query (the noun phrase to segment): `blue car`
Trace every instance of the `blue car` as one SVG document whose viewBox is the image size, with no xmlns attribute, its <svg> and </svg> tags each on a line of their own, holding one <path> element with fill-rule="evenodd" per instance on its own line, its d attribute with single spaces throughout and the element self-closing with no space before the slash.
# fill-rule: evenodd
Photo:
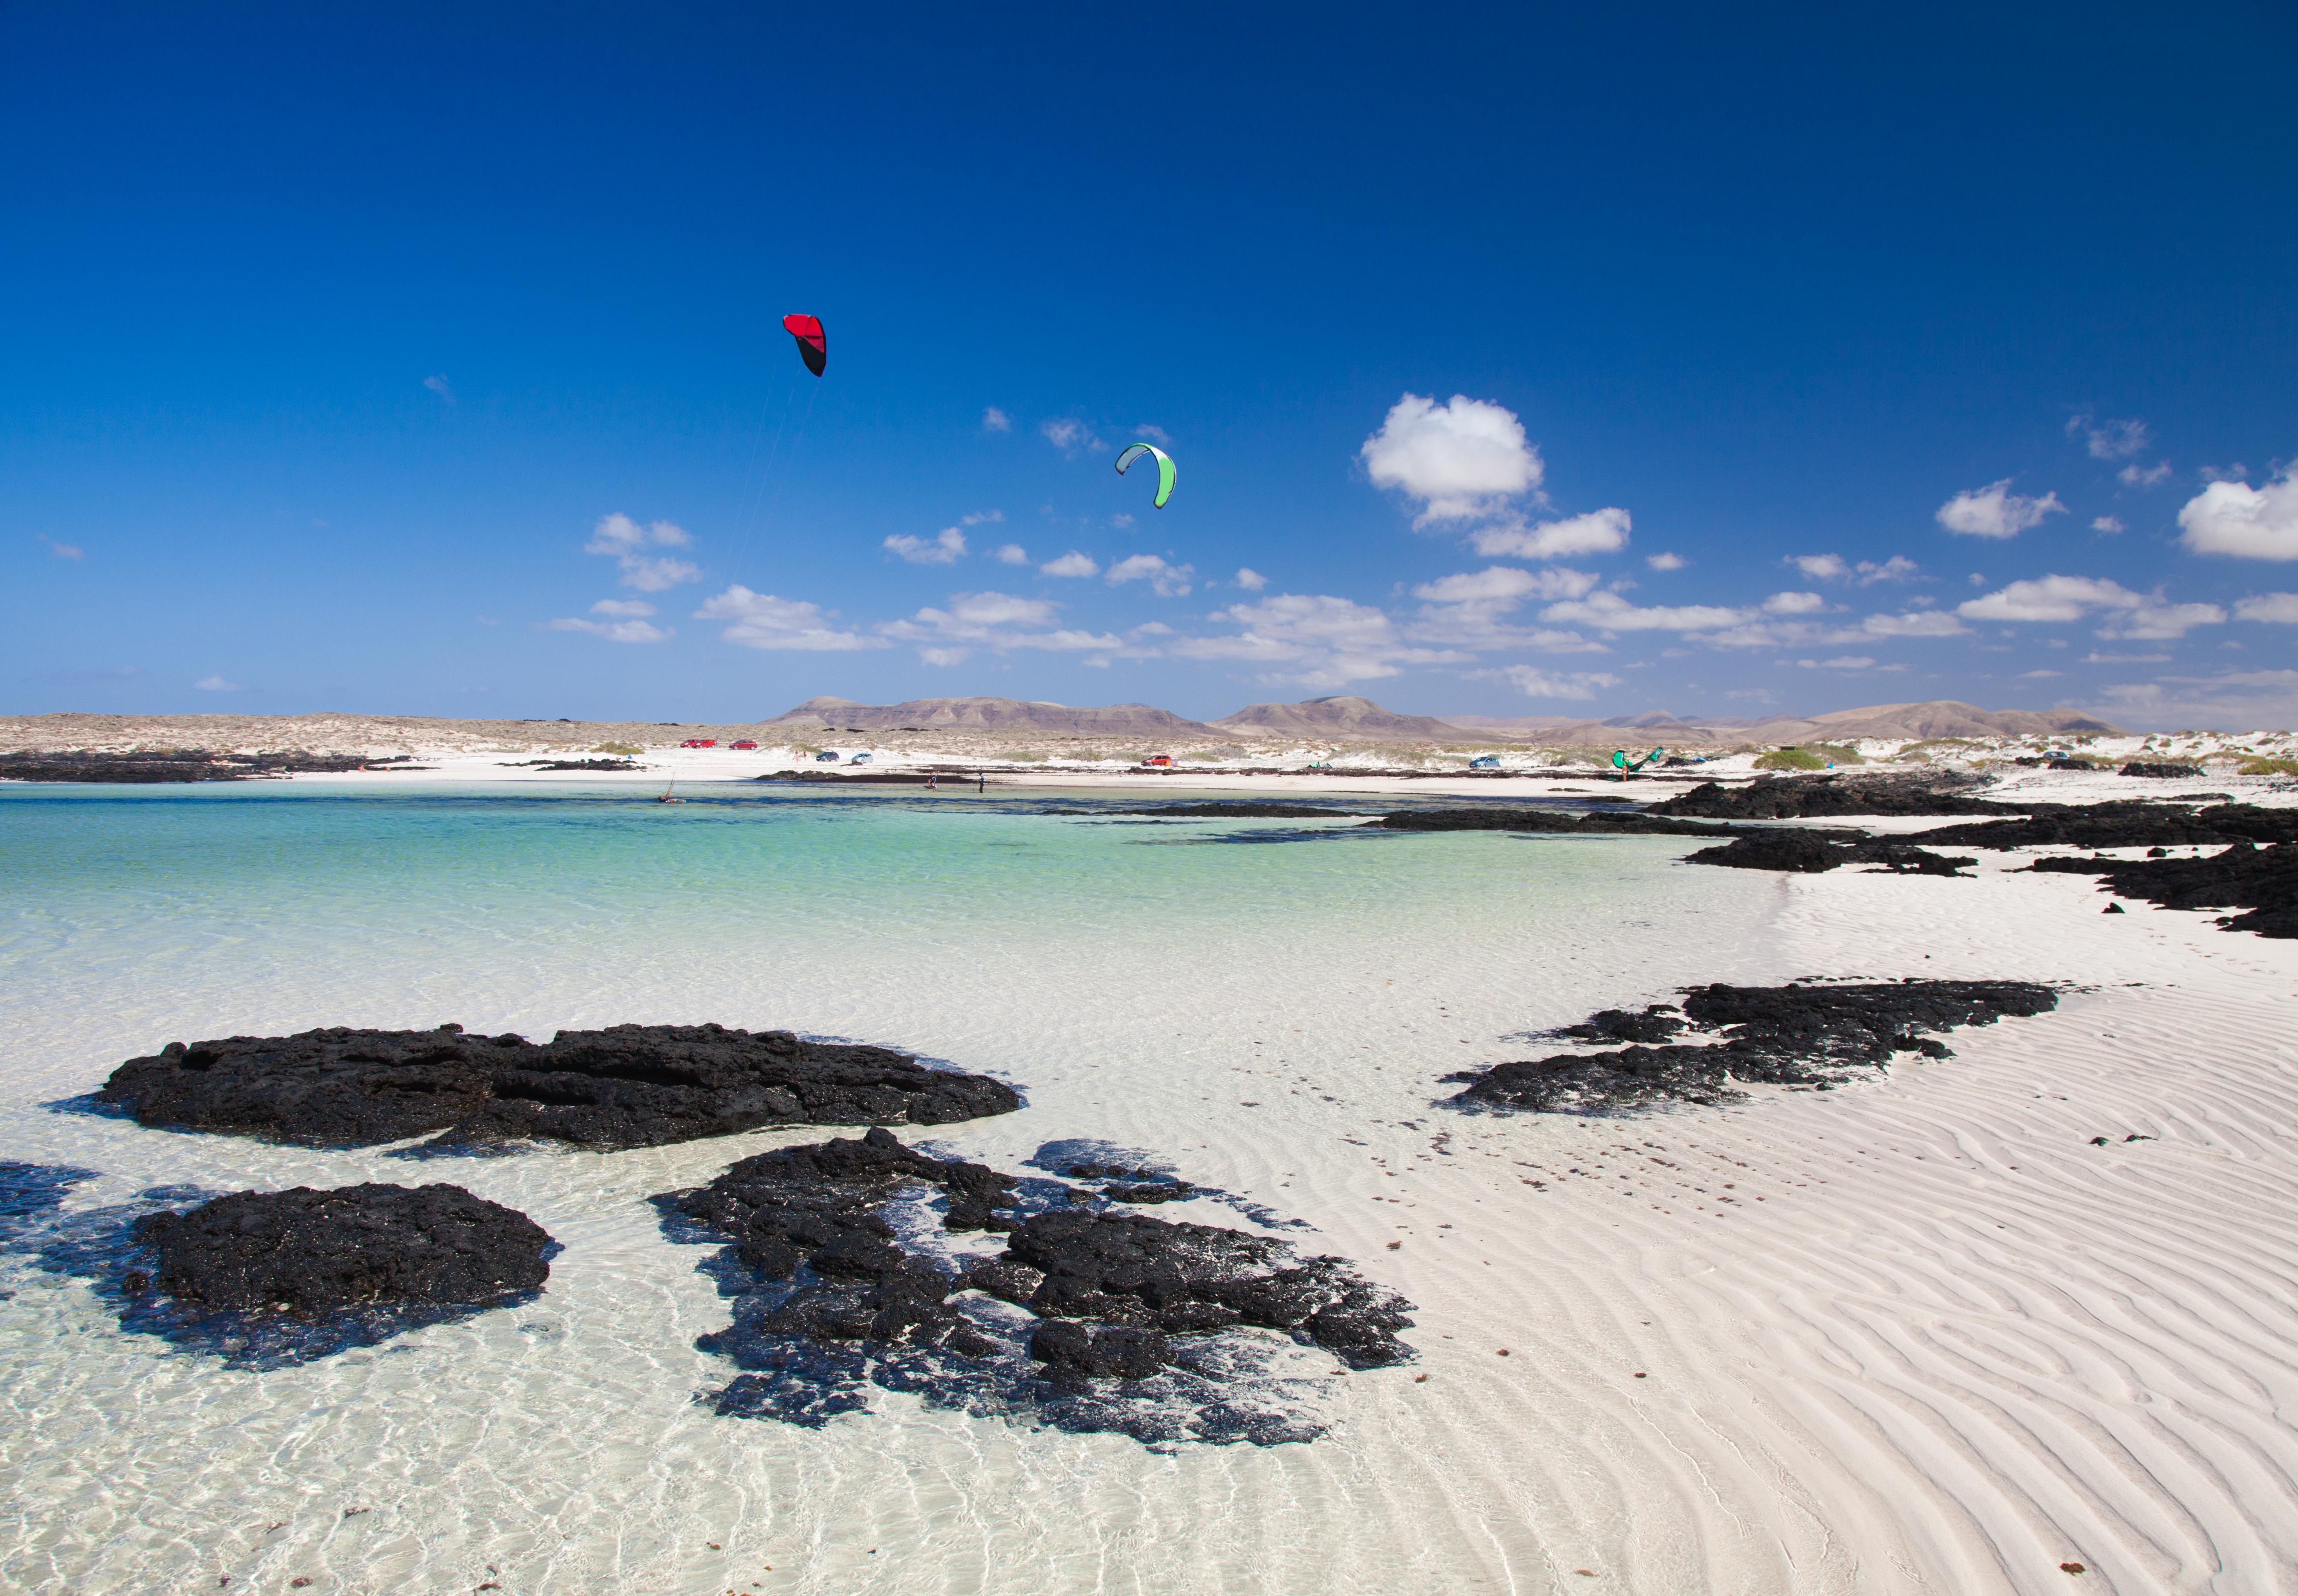
<svg viewBox="0 0 2298 1596">
<path fill-rule="evenodd" d="M 840 757 L 836 751 L 825 751 L 815 755 L 815 763 L 838 763 Z"/>
<path fill-rule="evenodd" d="M 1470 761 L 1469 768 L 1473 770 L 1497 770 L 1500 768 L 1500 761 L 1499 756 L 1485 756 L 1474 758 Z"/>
</svg>

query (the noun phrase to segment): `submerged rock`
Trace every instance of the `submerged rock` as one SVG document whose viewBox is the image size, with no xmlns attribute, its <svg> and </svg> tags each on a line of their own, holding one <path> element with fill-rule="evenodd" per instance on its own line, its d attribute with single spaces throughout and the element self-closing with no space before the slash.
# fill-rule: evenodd
<svg viewBox="0 0 2298 1596">
<path fill-rule="evenodd" d="M 1734 829 L 1657 815 L 1649 811 L 1630 809 L 1608 812 L 1579 811 L 1527 806 L 1517 807 L 1467 807 L 1423 809 L 1390 814 L 1371 823 L 1386 830 L 1417 831 L 1494 831 L 1521 833 L 1649 835 L 1677 835 L 1727 839 L 1737 834 Z"/>
<path fill-rule="evenodd" d="M 2277 939 L 2298 938 L 2298 848 L 2287 842 L 2261 849 L 2245 839 L 2212 855 L 2195 858 L 2133 860 L 2055 858 L 2038 859 L 2031 868 L 2038 872 L 2095 874 L 2115 895 L 2181 910 L 2239 909 L 2246 912 L 2220 919 L 2226 928 Z"/>
<path fill-rule="evenodd" d="M 222 1309 L 269 1310 L 310 1316 L 356 1306 L 483 1306 L 532 1293 L 547 1280 L 551 1237 L 525 1215 L 448 1184 L 414 1187 L 369 1183 L 330 1190 L 299 1187 L 279 1192 L 228 1194 L 184 1213 L 161 1212 L 140 1220 L 134 1234 L 159 1255 L 149 1286 L 186 1302 Z"/>
<path fill-rule="evenodd" d="M 1711 1104 L 1738 1097 L 1737 1081 L 1825 1088 L 1861 1071 L 1882 1068 L 1899 1052 L 1944 1059 L 1952 1054 L 1928 1033 L 2047 1012 L 2058 1002 L 2053 988 L 2026 981 L 1907 980 L 1898 982 L 1806 984 L 1757 988 L 1718 984 L 1687 990 L 1679 1018 L 1670 1005 L 1651 1005 L 1641 1017 L 1609 1010 L 1561 1033 L 1591 1040 L 1661 1041 L 1687 1032 L 1718 1038 L 1708 1045 L 1634 1046 L 1607 1052 L 1562 1054 L 1447 1076 L 1466 1088 L 1448 1101 L 1452 1106 L 1585 1113 L 1608 1112 L 1669 1101 Z"/>
<path fill-rule="evenodd" d="M 311 1145 L 358 1146 L 437 1132 L 433 1146 L 503 1145 L 525 1140 L 558 1140 L 601 1149 L 655 1145 L 784 1124 L 945 1123 L 1014 1110 L 1021 1101 L 1013 1088 L 986 1076 L 930 1068 L 889 1048 L 806 1041 L 787 1031 L 750 1032 L 715 1026 L 626 1026 L 562 1033 L 541 1046 L 515 1035 L 473 1037 L 451 1025 L 432 1032 L 328 1029 L 275 1038 L 240 1037 L 182 1045 L 122 1063 L 95 1096 L 148 1125 L 236 1133 Z"/>
<path fill-rule="evenodd" d="M 1319 1427 L 1276 1371 L 1285 1344 L 1320 1350 L 1349 1369 L 1379 1368 L 1413 1356 L 1397 1336 L 1410 1306 L 1330 1257 L 1300 1258 L 1281 1241 L 1236 1230 L 1077 1206 L 1087 1194 L 914 1151 L 880 1127 L 862 1137 L 777 1150 L 739 1162 L 707 1187 L 656 1198 L 666 1213 L 692 1227 L 682 1238 L 726 1241 L 713 1268 L 734 1303 L 734 1324 L 697 1344 L 748 1370 L 715 1396 L 720 1411 L 814 1425 L 867 1405 L 866 1386 L 917 1392 L 938 1404 L 1079 1430 L 1113 1430 L 1147 1440 L 1304 1440 Z M 934 1232 L 1003 1234 L 1002 1253 L 963 1252 Z"/>
</svg>

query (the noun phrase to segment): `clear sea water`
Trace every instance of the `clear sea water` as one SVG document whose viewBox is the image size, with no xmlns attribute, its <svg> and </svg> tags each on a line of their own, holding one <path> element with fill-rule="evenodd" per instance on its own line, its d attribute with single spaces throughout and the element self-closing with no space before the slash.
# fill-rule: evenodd
<svg viewBox="0 0 2298 1596">
<path fill-rule="evenodd" d="M 1143 1152 L 1235 1198 L 1160 1211 L 1246 1228 L 1245 1205 L 1305 1221 L 1289 1238 L 1388 1278 L 1387 1237 L 1429 1215 L 1374 1213 L 1385 1170 L 1450 1155 L 1444 1137 L 1494 1133 L 1434 1104 L 1446 1072 L 1525 1054 L 1522 1033 L 1763 967 L 1779 883 L 1750 872 L 1684 868 L 1682 839 L 1383 834 L 1248 842 L 1342 823 L 1132 820 L 1097 796 L 694 788 L 678 806 L 623 790 L 360 788 L 304 781 L 194 788 L 0 789 L 0 1161 L 88 1172 L 0 1259 L 0 1587 L 33 1591 L 594 1592 L 1498 1591 L 1531 1532 L 1463 1484 L 1459 1456 L 1490 1451 L 1470 1412 L 1416 1405 L 1410 1369 L 1355 1374 L 1316 1385 L 1326 1434 L 1302 1445 L 1162 1448 L 967 1416 L 893 1393 L 817 1431 L 715 1414 L 696 1398 L 732 1372 L 693 1344 L 728 1318 L 693 1249 L 665 1240 L 648 1195 L 704 1181 L 738 1156 L 829 1132 L 772 1132 L 608 1156 L 561 1150 L 437 1163 L 151 1130 L 71 1107 L 120 1061 L 174 1040 L 335 1024 L 517 1030 L 541 1040 L 562 1026 L 705 1021 L 878 1042 L 1012 1079 L 1029 1097 L 1021 1113 L 939 1129 L 935 1145 L 1012 1169 L 1044 1143 L 1080 1137 Z M 540 1299 L 280 1369 L 252 1369 L 141 1332 L 52 1245 L 65 1231 L 95 1245 L 150 1193 L 447 1178 L 526 1211 L 564 1245 Z M 1443 1274 L 1410 1286 L 1424 1344 L 1465 1306 Z"/>
</svg>

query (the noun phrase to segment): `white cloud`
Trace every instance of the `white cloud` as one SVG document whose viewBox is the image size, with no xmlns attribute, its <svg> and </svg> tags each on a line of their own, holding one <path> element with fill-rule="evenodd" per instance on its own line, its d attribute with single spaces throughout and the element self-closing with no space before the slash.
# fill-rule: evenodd
<svg viewBox="0 0 2298 1596">
<path fill-rule="evenodd" d="M 2034 680 L 2059 678 L 2064 676 L 2064 672 L 2050 669 L 2036 669 L 2020 674 L 2020 679 Z"/>
<path fill-rule="evenodd" d="M 1267 585 L 1268 578 L 1249 567 L 1240 567 L 1234 580 L 1238 587 L 1246 591 L 1257 592 L 1262 591 Z"/>
<path fill-rule="evenodd" d="M 1109 517 L 1109 525 L 1114 529 L 1122 530 L 1130 527 L 1136 524 L 1136 518 L 1131 513 L 1119 513 Z"/>
<path fill-rule="evenodd" d="M 649 644 L 665 641 L 675 634 L 671 631 L 658 628 L 643 619 L 626 619 L 603 622 L 574 617 L 563 617 L 545 623 L 543 629 L 560 632 L 575 632 L 597 635 L 613 642 L 631 644 Z"/>
<path fill-rule="evenodd" d="M 1145 579 L 1160 597 L 1186 596 L 1190 591 L 1194 574 L 1193 566 L 1188 565 L 1173 566 L 1156 555 L 1135 555 L 1114 564 L 1108 570 L 1105 579 L 1111 586 Z"/>
<path fill-rule="evenodd" d="M 2105 653 L 2095 650 L 2083 657 L 2083 663 L 2091 664 L 2154 663 L 2168 662 L 2173 657 L 2166 653 L 2137 654 L 2133 655 Z"/>
<path fill-rule="evenodd" d="M 1599 690 L 1616 688 L 1623 684 L 1623 679 L 1608 673 L 1566 673 L 1551 672 L 1519 664 L 1492 674 L 1513 684 L 1528 698 L 1551 699 L 1586 700 L 1593 699 Z"/>
<path fill-rule="evenodd" d="M 1851 574 L 1851 568 L 1842 558 L 1833 553 L 1790 557 L 1784 563 L 1793 564 L 1809 579 L 1829 581 L 1847 580 Z"/>
<path fill-rule="evenodd" d="M 1921 611 L 1893 616 L 1879 614 L 1867 616 L 1856 627 L 1832 635 L 1829 641 L 1849 641 L 1858 638 L 1931 638 L 1961 635 L 1967 631 L 1952 615 L 1933 611 Z"/>
<path fill-rule="evenodd" d="M 2200 467 L 2198 474 L 2205 483 L 2228 482 L 2245 482 L 2251 472 L 2239 461 L 2225 467 L 2205 465 Z"/>
<path fill-rule="evenodd" d="M 1585 624 L 1611 632 L 1655 630 L 1682 632 L 1708 631 L 1733 625 L 1751 618 L 1746 611 L 1710 606 L 1637 608 L 1613 592 L 1604 591 L 1550 606 L 1541 615 L 1545 621 Z"/>
<path fill-rule="evenodd" d="M 1632 520 L 1626 510 L 1614 506 L 1575 517 L 1527 526 L 1519 519 L 1477 529 L 1470 535 L 1474 548 L 1479 555 L 1546 559 L 1618 550 L 1628 543 Z"/>
<path fill-rule="evenodd" d="M 2064 512 L 2065 507 L 2052 492 L 2038 499 L 2009 493 L 2012 479 L 2006 478 L 1983 488 L 1957 493 L 1936 512 L 1937 523 L 1952 533 L 2005 540 L 2038 524 L 2049 514 Z"/>
<path fill-rule="evenodd" d="M 2051 575 L 2040 579 L 2021 581 L 1958 606 L 1958 613 L 1966 618 L 1983 621 L 2062 623 L 2079 620 L 2095 612 L 2102 613 L 2106 624 L 2095 633 L 2103 638 L 2153 640 L 2181 637 L 2195 626 L 2222 624 L 2227 618 L 2225 611 L 2212 604 L 2169 604 L 2159 593 L 2149 595 L 2133 591 L 2110 580 Z"/>
<path fill-rule="evenodd" d="M 883 540 L 883 547 L 908 563 L 942 565 L 951 564 L 968 552 L 967 540 L 957 526 L 944 528 L 931 542 L 909 534 L 890 535 Z"/>
<path fill-rule="evenodd" d="M 2151 467 L 2142 467 L 2135 464 L 2124 467 L 2117 475 L 2117 479 L 2128 487 L 2150 488 L 2160 485 L 2170 478 L 2173 471 L 2166 459 Z"/>
<path fill-rule="evenodd" d="M 1515 603 L 1531 597 L 1551 600 L 1581 599 L 1597 587 L 1600 578 L 1590 573 L 1558 568 L 1536 572 L 1496 566 L 1478 573 L 1451 575 L 1414 588 L 1412 596 L 1435 603 L 1451 604 L 1500 600 Z"/>
<path fill-rule="evenodd" d="M 1137 636 L 1153 636 L 1159 637 L 1178 635 L 1175 629 L 1160 622 L 1151 621 L 1131 628 L 1131 634 Z"/>
<path fill-rule="evenodd" d="M 233 692 L 245 690 L 243 685 L 230 682 L 219 674 L 211 674 L 198 681 L 192 684 L 194 690 L 217 692 Z"/>
<path fill-rule="evenodd" d="M 2128 530 L 2126 524 L 2118 517 L 2112 516 L 2101 516 L 2095 518 L 2091 524 L 2094 530 L 2104 534 L 2119 534 Z"/>
<path fill-rule="evenodd" d="M 1689 562 L 1681 556 L 1672 552 L 1662 552 L 1647 557 L 1645 563 L 1651 569 L 1663 572 L 1672 572 L 1684 568 Z"/>
<path fill-rule="evenodd" d="M 1376 486 L 1396 489 L 1422 506 L 1414 525 L 1479 518 L 1498 513 L 1517 497 L 1539 489 L 1545 467 L 1516 415 L 1499 404 L 1455 394 L 1446 406 L 1408 392 L 1388 412 L 1379 431 L 1363 442 L 1360 453 Z"/>
<path fill-rule="evenodd" d="M 1879 564 L 1861 560 L 1856 567 L 1858 576 L 1858 584 L 1864 587 L 1884 582 L 1899 583 L 1912 579 L 1921 568 L 1917 563 L 1897 554 Z"/>
<path fill-rule="evenodd" d="M 2261 488 L 2254 489 L 2243 481 L 2222 480 L 2212 482 L 2181 509 L 2178 518 L 2182 530 L 2182 541 L 2191 552 L 2273 560 L 2298 559 L 2298 467 L 2289 467 Z"/>
<path fill-rule="evenodd" d="M 1863 670 L 1874 666 L 1877 662 L 1873 657 L 1863 656 L 1845 656 L 1830 658 L 1820 662 L 1823 668 L 1847 670 Z"/>
<path fill-rule="evenodd" d="M 2244 621 L 2298 624 L 2298 593 L 2272 592 L 2238 600 L 2233 608 L 2236 617 Z"/>
<path fill-rule="evenodd" d="M 1473 655 L 1409 646 L 1399 638 L 1389 617 L 1382 610 L 1338 597 L 1285 594 L 1217 611 L 1211 618 L 1231 622 L 1244 629 L 1237 636 L 1178 638 L 1165 651 L 1181 658 L 1234 659 L 1294 668 L 1264 679 L 1310 686 L 1341 686 L 1352 682 L 1396 675 L 1403 664 L 1467 664 Z"/>
<path fill-rule="evenodd" d="M 994 551 L 995 558 L 1002 563 L 1016 566 L 1024 566 L 1029 563 L 1029 557 L 1025 550 L 1021 545 L 1010 543 L 1001 546 Z"/>
<path fill-rule="evenodd" d="M 999 434 L 1011 433 L 1012 422 L 1010 417 L 998 407 L 993 405 L 986 408 L 981 418 L 981 426 L 984 433 Z"/>
<path fill-rule="evenodd" d="M 1772 595 L 1764 601 L 1762 608 L 1768 614 L 1781 616 L 1810 614 L 1824 611 L 1828 607 L 1827 600 L 1820 594 L 1806 591 L 1783 591 Z"/>
<path fill-rule="evenodd" d="M 738 583 L 704 602 L 693 618 L 732 622 L 720 634 L 724 641 L 759 650 L 847 651 L 890 646 L 881 640 L 837 628 L 828 613 L 813 603 L 757 593 Z"/>
<path fill-rule="evenodd" d="M 1015 627 L 1046 627 L 1054 619 L 1057 607 L 1050 601 L 987 591 L 953 594 L 946 608 L 925 607 L 908 620 L 883 624 L 876 629 L 889 637 L 930 645 L 920 653 L 944 652 L 961 643 L 984 646 L 1001 652 L 1019 649 L 1082 652 L 1112 652 L 1126 649 L 1122 640 L 1112 634 L 1095 634 L 1075 630 L 1014 631 Z"/>
<path fill-rule="evenodd" d="M 435 394 L 446 404 L 451 407 L 458 403 L 458 397 L 445 374 L 436 374 L 424 377 L 422 385 Z"/>
<path fill-rule="evenodd" d="M 1147 424 L 1141 424 L 1131 429 L 1137 436 L 1150 440 L 1160 445 L 1169 446 L 1171 442 L 1170 435 L 1161 427 Z"/>
<path fill-rule="evenodd" d="M 2150 431 L 2145 421 L 2137 419 L 2108 420 L 2095 423 L 2092 416 L 2086 412 L 2071 417 L 2066 426 L 2067 436 L 2084 435 L 2090 458 L 2104 460 L 2127 458 L 2145 449 L 2150 442 Z"/>
<path fill-rule="evenodd" d="M 56 542 L 48 538 L 44 534 L 36 534 L 39 541 L 48 544 L 53 558 L 74 561 L 82 560 L 86 551 L 79 546 Z"/>
<path fill-rule="evenodd" d="M 1100 451 L 1106 447 L 1101 438 L 1086 424 L 1071 418 L 1056 418 L 1042 423 L 1040 434 L 1057 448 L 1072 456 L 1082 451 Z"/>
<path fill-rule="evenodd" d="M 922 663 L 938 667 L 952 666 L 961 663 L 971 657 L 971 649 L 964 648 L 922 647 L 916 651 Z"/>
<path fill-rule="evenodd" d="M 1058 577 L 1087 578 L 1099 575 L 1100 567 L 1095 560 L 1081 552 L 1072 550 L 1038 567 L 1043 574 Z"/>
<path fill-rule="evenodd" d="M 620 511 L 600 517 L 583 551 L 616 558 L 621 570 L 621 584 L 646 591 L 658 591 L 698 579 L 700 568 L 687 561 L 666 557 L 649 557 L 641 551 L 649 547 L 687 547 L 692 542 L 690 534 L 672 522 L 658 520 L 644 527 Z"/>
<path fill-rule="evenodd" d="M 1493 566 L 1479 573 L 1456 575 L 1415 587 L 1413 594 L 1426 602 L 1408 634 L 1414 641 L 1485 649 L 1527 646 L 1543 652 L 1608 652 L 1604 646 L 1572 632 L 1546 629 L 1528 630 L 1510 624 L 1503 618 L 1528 600 L 1563 600 L 1583 598 L 1595 588 L 1599 580 L 1593 574 L 1566 569 L 1550 569 L 1534 573 L 1514 567 Z"/>
<path fill-rule="evenodd" d="M 994 509 L 988 510 L 971 513 L 961 517 L 961 525 L 972 526 L 987 524 L 1003 523 L 1005 518 L 1001 509 Z"/>
<path fill-rule="evenodd" d="M 657 613 L 653 606 L 640 600 L 603 600 L 591 606 L 591 613 L 621 618 L 635 618 L 650 616 Z"/>
</svg>

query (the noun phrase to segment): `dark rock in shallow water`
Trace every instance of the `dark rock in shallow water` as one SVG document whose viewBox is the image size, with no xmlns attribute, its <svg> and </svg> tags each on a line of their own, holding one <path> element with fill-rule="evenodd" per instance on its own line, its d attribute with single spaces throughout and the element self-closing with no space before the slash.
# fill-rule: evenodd
<svg viewBox="0 0 2298 1596">
<path fill-rule="evenodd" d="M 548 1278 L 550 1236 L 525 1215 L 447 1184 L 414 1187 L 369 1183 L 330 1190 L 307 1188 L 224 1195 L 185 1213 L 162 1212 L 141 1220 L 135 1234 L 159 1254 L 152 1286 L 177 1299 L 212 1308 L 267 1309 L 312 1316 L 354 1305 L 486 1305 L 537 1290 Z"/>
<path fill-rule="evenodd" d="M 1658 816 L 1649 811 L 1631 810 L 1596 813 L 1527 806 L 1517 807 L 1467 807 L 1414 810 L 1388 815 L 1371 823 L 1386 830 L 1415 831 L 1499 831 L 1523 834 L 1677 835 L 1726 839 L 1737 833 L 1730 828 Z"/>
<path fill-rule="evenodd" d="M 2058 996 L 2050 987 L 2021 981 L 1909 981 L 1746 988 L 1718 984 L 1687 991 L 1678 1022 L 1663 1005 L 1645 1011 L 1664 1025 L 1721 1038 L 1711 1045 L 1635 1046 L 1608 1052 L 1566 1054 L 1510 1063 L 1444 1078 L 1467 1084 L 1451 1105 L 1583 1113 L 1613 1112 L 1673 1100 L 1711 1104 L 1740 1096 L 1735 1081 L 1826 1087 L 1860 1070 L 1881 1068 L 1898 1052 L 1951 1057 L 1946 1046 L 1923 1034 L 2054 1009 Z M 1612 1038 L 1629 1030 L 1619 1011 L 1608 1011 L 1566 1032 Z"/>
<path fill-rule="evenodd" d="M 1731 820 L 1770 820 L 1858 815 L 1919 816 L 2026 813 L 1969 796 L 1966 790 L 1980 784 L 1978 778 L 1952 776 L 1945 773 L 1864 774 L 1762 777 L 1742 787 L 1707 782 L 1653 806 L 1649 814 Z"/>
<path fill-rule="evenodd" d="M 1301 1259 L 1279 1241 L 1239 1231 L 1079 1208 L 1070 1187 L 918 1153 L 880 1127 L 864 1137 L 778 1150 L 740 1162 L 706 1187 L 657 1197 L 674 1239 L 730 1242 L 708 1266 L 733 1302 L 733 1325 L 698 1342 L 747 1371 L 714 1397 L 719 1411 L 813 1425 L 866 1407 L 868 1386 L 915 1393 L 938 1405 L 1079 1431 L 1116 1431 L 1146 1441 L 1276 1442 L 1311 1438 L 1322 1426 L 1301 1405 L 1335 1360 L 1357 1369 L 1403 1361 L 1413 1354 L 1395 1336 L 1410 1307 L 1331 1258 Z M 1000 1253 L 961 1250 L 964 1232 L 1005 1235 Z"/>
<path fill-rule="evenodd" d="M 803 1041 L 789 1031 L 745 1032 L 717 1026 L 625 1026 L 565 1032 L 541 1046 L 516 1036 L 467 1037 L 456 1026 L 428 1032 L 323 1029 L 281 1038 L 237 1038 L 169 1046 L 156 1055 L 128 1061 L 114 1072 L 96 1099 L 128 1109 L 145 1125 L 230 1132 L 313 1145 L 361 1145 L 438 1132 L 433 1146 L 482 1146 L 541 1138 L 605 1149 L 660 1145 L 781 1124 L 944 1123 L 1014 1110 L 1021 1100 L 1010 1086 L 980 1075 L 930 1069 L 889 1048 Z"/>
<path fill-rule="evenodd" d="M 1249 818 L 1318 818 L 1348 819 L 1362 818 L 1360 813 L 1329 806 L 1252 801 L 1170 805 L 1135 808 L 1087 810 L 1056 810 L 1050 813 L 1063 815 L 1089 814 L 1154 817 L 1230 819 Z"/>
<path fill-rule="evenodd" d="M 2136 860 L 2047 858 L 2036 861 L 2034 871 L 2097 875 L 2115 895 L 2181 910 L 2237 909 L 2247 911 L 2221 920 L 2226 928 L 2277 939 L 2298 938 L 2298 847 L 2288 843 L 2260 849 L 2245 839 L 2211 856 L 2195 858 Z"/>
<path fill-rule="evenodd" d="M 1849 843 L 1824 833 L 1781 828 L 1740 833 L 1730 844 L 1701 849 L 1687 856 L 1686 863 L 1789 872 L 1824 872 L 1847 864 L 1866 864 L 1892 872 L 1954 876 L 1976 862 L 1971 857 L 1943 856 L 1899 840 L 1873 839 Z"/>
</svg>

